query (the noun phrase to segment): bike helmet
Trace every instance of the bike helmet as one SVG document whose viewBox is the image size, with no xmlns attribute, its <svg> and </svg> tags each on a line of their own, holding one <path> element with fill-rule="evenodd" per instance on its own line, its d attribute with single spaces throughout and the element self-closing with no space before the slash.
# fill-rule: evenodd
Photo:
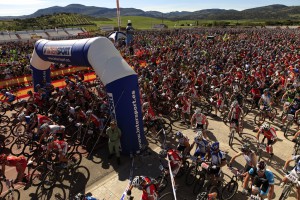
<svg viewBox="0 0 300 200">
<path fill-rule="evenodd" d="M 65 131 L 65 126 L 61 125 L 60 128 L 61 131 Z"/>
<path fill-rule="evenodd" d="M 139 176 L 137 176 L 133 179 L 132 183 L 132 186 L 138 188 L 139 188 L 144 180 L 143 177 Z"/>
<path fill-rule="evenodd" d="M 262 91 L 264 92 L 269 92 L 269 89 L 267 88 Z"/>
<path fill-rule="evenodd" d="M 215 91 L 216 92 L 220 92 L 220 88 L 216 88 Z"/>
<path fill-rule="evenodd" d="M 269 130 L 270 128 L 270 127 L 269 123 L 265 122 L 262 126 L 263 129 L 265 130 Z"/>
<path fill-rule="evenodd" d="M 195 139 L 198 140 L 199 140 L 203 138 L 203 132 L 202 131 L 198 131 L 196 136 Z"/>
<path fill-rule="evenodd" d="M 266 163 L 264 161 L 260 161 L 258 162 L 256 168 L 257 166 L 257 171 L 265 171 L 267 167 Z"/>
<path fill-rule="evenodd" d="M 49 128 L 49 126 L 46 122 L 45 124 L 41 125 L 40 130 L 45 130 Z"/>
<path fill-rule="evenodd" d="M 219 142 L 218 141 L 214 142 L 211 146 L 211 151 L 215 151 L 219 150 Z"/>
<path fill-rule="evenodd" d="M 181 92 L 179 93 L 178 93 L 177 97 L 179 98 L 184 96 L 184 94 L 185 93 Z"/>
<path fill-rule="evenodd" d="M 54 137 L 53 136 L 49 136 L 47 140 L 48 144 L 49 143 L 54 141 Z"/>
<path fill-rule="evenodd" d="M 88 110 L 86 113 L 87 117 L 88 116 L 92 114 L 92 110 Z"/>
<path fill-rule="evenodd" d="M 176 137 L 180 137 L 179 138 L 183 137 L 183 133 L 179 131 L 177 132 L 176 133 Z"/>
<path fill-rule="evenodd" d="M 195 114 L 200 114 L 201 112 L 201 111 L 198 107 L 195 111 Z"/>
<path fill-rule="evenodd" d="M 241 151 L 245 153 L 245 152 L 249 152 L 250 150 L 250 144 L 248 143 L 244 143 L 242 146 Z"/>
<path fill-rule="evenodd" d="M 144 108 L 148 108 L 149 106 L 149 102 L 144 102 L 142 106 Z"/>
</svg>

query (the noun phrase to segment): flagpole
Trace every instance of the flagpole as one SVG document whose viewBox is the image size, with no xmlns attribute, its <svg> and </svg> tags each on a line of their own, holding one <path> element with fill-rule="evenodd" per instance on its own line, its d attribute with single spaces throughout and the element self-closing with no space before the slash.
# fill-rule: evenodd
<svg viewBox="0 0 300 200">
<path fill-rule="evenodd" d="M 117 8 L 117 14 L 118 28 L 119 32 L 120 30 L 121 21 L 120 18 L 120 13 L 119 0 L 116 0 Z"/>
</svg>

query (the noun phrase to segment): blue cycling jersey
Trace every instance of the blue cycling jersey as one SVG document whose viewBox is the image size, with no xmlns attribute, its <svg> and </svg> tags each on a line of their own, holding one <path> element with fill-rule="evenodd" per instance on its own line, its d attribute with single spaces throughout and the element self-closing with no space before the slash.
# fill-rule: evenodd
<svg viewBox="0 0 300 200">
<path fill-rule="evenodd" d="M 273 173 L 269 170 L 267 169 L 265 172 L 264 176 L 261 178 L 264 178 L 268 180 L 269 185 L 273 185 L 274 183 L 274 177 Z M 249 171 L 249 174 L 253 176 L 256 176 L 257 174 L 256 170 L 253 169 L 255 168 L 251 168 Z"/>
</svg>

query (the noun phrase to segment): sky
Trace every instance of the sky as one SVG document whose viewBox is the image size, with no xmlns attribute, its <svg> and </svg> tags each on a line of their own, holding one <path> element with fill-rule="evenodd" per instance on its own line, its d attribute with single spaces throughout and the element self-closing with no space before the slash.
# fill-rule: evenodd
<svg viewBox="0 0 300 200">
<path fill-rule="evenodd" d="M 166 12 L 179 11 L 194 11 L 198 10 L 215 8 L 226 9 L 244 10 L 245 9 L 269 5 L 276 4 L 281 4 L 289 6 L 300 6 L 300 0 L 276 0 L 278 1 L 270 0 L 252 0 L 248 1 L 236 0 L 150 0 L 119 0 L 120 7 L 127 8 L 134 8 L 141 9 L 145 11 L 158 11 L 166 13 Z M 40 9 L 49 7 L 54 6 L 65 6 L 71 4 L 81 4 L 89 6 L 93 6 L 111 8 L 116 8 L 116 0 L 0 0 L 0 16 L 18 16 L 31 14 Z"/>
</svg>

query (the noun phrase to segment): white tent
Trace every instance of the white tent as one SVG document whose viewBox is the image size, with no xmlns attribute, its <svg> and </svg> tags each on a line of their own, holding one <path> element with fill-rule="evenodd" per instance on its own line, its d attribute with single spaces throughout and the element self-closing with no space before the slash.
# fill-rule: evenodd
<svg viewBox="0 0 300 200">
<path fill-rule="evenodd" d="M 108 37 L 108 38 L 112 38 L 114 41 L 118 41 L 120 39 L 124 39 L 122 38 L 126 39 L 126 33 L 118 31 L 116 31 L 111 33 L 110 33 Z"/>
</svg>

